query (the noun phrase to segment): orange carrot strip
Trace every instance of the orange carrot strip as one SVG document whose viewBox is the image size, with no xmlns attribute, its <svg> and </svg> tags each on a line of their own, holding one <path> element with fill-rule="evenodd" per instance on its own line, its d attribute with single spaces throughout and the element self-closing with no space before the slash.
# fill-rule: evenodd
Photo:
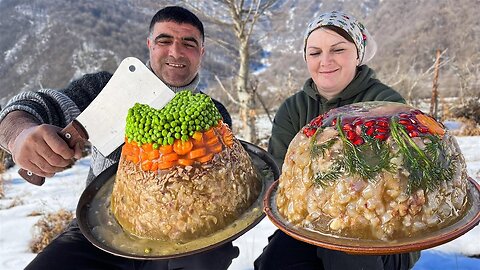
<svg viewBox="0 0 480 270">
<path fill-rule="evenodd" d="M 153 150 L 153 145 L 150 143 L 146 144 L 144 144 L 140 147 L 145 151 L 148 152 L 152 150 Z"/>
<path fill-rule="evenodd" d="M 157 149 L 153 149 L 155 150 L 152 150 L 148 152 L 147 153 L 148 159 L 151 160 L 158 159 L 160 155 L 159 151 Z"/>
<path fill-rule="evenodd" d="M 145 160 L 147 161 L 143 161 L 141 165 L 142 170 L 145 171 L 149 171 L 152 165 L 152 162 L 149 160 Z"/>
<path fill-rule="evenodd" d="M 138 155 L 140 152 L 140 148 L 138 146 L 134 145 L 132 145 L 132 152 L 134 155 Z"/>
<path fill-rule="evenodd" d="M 223 149 L 222 145 L 223 144 L 219 143 L 211 146 L 209 146 L 209 150 L 210 150 L 214 153 L 218 153 L 222 151 Z"/>
<path fill-rule="evenodd" d="M 443 136 L 446 132 L 444 128 L 436 121 L 432 117 L 425 115 L 419 114 L 415 116 L 418 121 L 427 127 L 432 134 L 439 135 Z"/>
<path fill-rule="evenodd" d="M 203 147 L 205 144 L 203 139 L 203 135 L 199 140 L 194 139 L 193 141 L 192 139 L 193 145 L 193 147 L 196 148 Z"/>
<path fill-rule="evenodd" d="M 200 148 L 198 148 L 191 151 L 187 155 L 189 159 L 194 159 L 206 155 L 207 151 L 208 150 L 204 147 Z"/>
<path fill-rule="evenodd" d="M 211 139 L 211 138 L 215 137 L 215 133 L 213 128 L 210 128 L 210 129 L 204 132 L 204 136 L 205 135 L 207 139 Z"/>
<path fill-rule="evenodd" d="M 202 133 L 197 131 L 192 135 L 192 138 L 197 141 L 202 141 L 203 139 Z"/>
<path fill-rule="evenodd" d="M 212 159 L 214 154 L 212 153 L 210 153 L 206 155 L 198 158 L 196 160 L 200 162 L 201 163 L 205 163 L 211 160 Z"/>
<path fill-rule="evenodd" d="M 159 147 L 159 151 L 160 153 L 166 155 L 164 154 L 168 154 L 172 152 L 173 152 L 173 147 L 174 146 L 166 144 L 168 145 L 163 145 Z"/>
<path fill-rule="evenodd" d="M 231 134 L 226 134 L 223 136 L 223 140 L 227 147 L 231 147 L 233 144 L 233 135 Z"/>
<path fill-rule="evenodd" d="M 216 136 L 214 137 L 209 139 L 206 143 L 207 146 L 211 146 L 217 144 L 219 141 L 217 137 Z"/>
<path fill-rule="evenodd" d="M 191 159 L 178 159 L 178 163 L 179 165 L 188 166 L 192 165 L 194 161 Z"/>
<path fill-rule="evenodd" d="M 173 153 L 167 154 L 162 156 L 161 160 L 164 162 L 170 162 L 177 161 L 178 159 L 178 154 L 174 152 Z"/>
<path fill-rule="evenodd" d="M 161 161 L 163 162 L 158 162 L 158 166 L 157 166 L 159 170 L 162 170 L 170 168 L 174 166 L 176 162 L 174 161 Z"/>
<path fill-rule="evenodd" d="M 150 171 L 157 171 L 158 169 L 158 162 L 156 161 L 152 161 L 152 165 L 151 166 Z"/>
</svg>

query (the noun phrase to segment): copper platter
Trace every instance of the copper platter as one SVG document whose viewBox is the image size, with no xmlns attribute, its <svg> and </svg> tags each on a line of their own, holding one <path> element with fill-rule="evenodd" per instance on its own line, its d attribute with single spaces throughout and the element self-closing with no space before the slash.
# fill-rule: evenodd
<svg viewBox="0 0 480 270">
<path fill-rule="evenodd" d="M 105 251 L 121 257 L 147 260 L 176 258 L 209 250 L 236 239 L 260 222 L 265 215 L 262 210 L 264 208 L 263 199 L 269 186 L 279 177 L 279 170 L 272 157 L 265 150 L 247 142 L 241 141 L 242 145 L 250 156 L 254 164 L 262 177 L 262 190 L 256 201 L 236 220 L 224 229 L 207 236 L 185 243 L 180 243 L 156 240 L 141 239 L 124 232 L 110 212 L 110 198 L 118 165 L 116 164 L 100 174 L 84 191 L 77 206 L 76 214 L 79 226 L 85 237 L 95 246 Z"/>
<path fill-rule="evenodd" d="M 456 222 L 436 231 L 428 232 L 415 237 L 400 239 L 388 242 L 379 240 L 373 240 L 343 237 L 324 233 L 316 232 L 295 226 L 289 223 L 279 212 L 276 206 L 275 200 L 279 181 L 275 181 L 268 190 L 264 199 L 264 210 L 270 220 L 281 230 L 292 237 L 298 240 L 321 247 L 342 251 L 353 254 L 370 255 L 379 255 L 401 253 L 422 250 L 443 244 L 459 237 L 478 225 L 480 220 L 480 186 L 474 179 L 468 178 L 468 190 L 467 209 L 461 218 L 459 218 Z"/>
</svg>

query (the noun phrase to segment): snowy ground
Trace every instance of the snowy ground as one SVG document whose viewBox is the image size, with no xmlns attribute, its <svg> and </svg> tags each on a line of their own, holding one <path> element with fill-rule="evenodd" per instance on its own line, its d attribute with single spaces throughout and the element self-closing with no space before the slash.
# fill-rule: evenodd
<svg viewBox="0 0 480 270">
<path fill-rule="evenodd" d="M 84 188 L 84 184 L 90 161 L 89 156 L 77 162 L 75 166 L 70 169 L 58 174 L 53 178 L 48 180 L 42 187 L 37 187 L 27 183 L 18 176 L 16 167 L 9 169 L 3 176 L 5 180 L 4 187 L 5 198 L 0 199 L 0 269 L 17 270 L 22 269 L 34 258 L 35 254 L 30 253 L 28 247 L 32 237 L 32 227 L 38 220 L 40 216 L 30 216 L 33 212 L 46 213 L 54 212 L 62 208 L 75 211 L 78 199 Z M 462 269 L 467 270 L 480 269 L 480 260 L 466 257 L 461 255 L 480 255 L 480 246 L 477 241 L 480 237 L 480 225 L 458 239 L 423 252 L 422 257 L 414 269 L 418 270 L 435 269 Z M 266 217 L 254 228 L 236 240 L 234 244 L 240 248 L 241 252 L 239 257 L 235 260 L 229 269 L 236 270 L 242 270 L 253 269 L 253 261 L 261 252 L 267 241 L 267 237 L 276 229 Z M 456 137 L 459 143 L 466 160 L 469 173 L 475 180 L 480 181 L 480 136 L 474 137 Z"/>
</svg>

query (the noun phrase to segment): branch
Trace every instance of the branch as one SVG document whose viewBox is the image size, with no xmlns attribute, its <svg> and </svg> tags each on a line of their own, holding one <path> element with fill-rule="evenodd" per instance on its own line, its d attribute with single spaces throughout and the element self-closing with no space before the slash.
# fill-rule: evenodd
<svg viewBox="0 0 480 270">
<path fill-rule="evenodd" d="M 262 98 L 258 93 L 256 90 L 255 93 L 256 96 L 259 100 L 268 117 L 270 121 L 270 123 L 273 123 L 273 121 L 270 115 L 270 113 L 264 102 Z"/>
<path fill-rule="evenodd" d="M 214 75 L 215 80 L 216 79 L 219 84 L 221 88 L 226 94 L 229 99 L 235 104 L 237 105 L 241 105 L 240 102 L 237 101 L 225 88 L 220 80 L 217 75 Z"/>
</svg>

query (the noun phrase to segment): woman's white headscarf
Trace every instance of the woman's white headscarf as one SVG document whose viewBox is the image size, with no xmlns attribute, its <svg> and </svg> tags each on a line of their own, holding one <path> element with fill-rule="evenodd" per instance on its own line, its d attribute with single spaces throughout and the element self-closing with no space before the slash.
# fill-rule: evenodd
<svg viewBox="0 0 480 270">
<path fill-rule="evenodd" d="M 330 25 L 338 27 L 344 30 L 351 36 L 355 43 L 360 61 L 359 65 L 363 65 L 373 58 L 377 49 L 376 43 L 373 38 L 362 23 L 350 15 L 340 11 L 334 11 L 330 12 L 324 13 L 315 18 L 309 23 L 304 36 L 303 53 L 306 60 L 306 46 L 309 35 L 315 30 L 321 27 Z"/>
</svg>

